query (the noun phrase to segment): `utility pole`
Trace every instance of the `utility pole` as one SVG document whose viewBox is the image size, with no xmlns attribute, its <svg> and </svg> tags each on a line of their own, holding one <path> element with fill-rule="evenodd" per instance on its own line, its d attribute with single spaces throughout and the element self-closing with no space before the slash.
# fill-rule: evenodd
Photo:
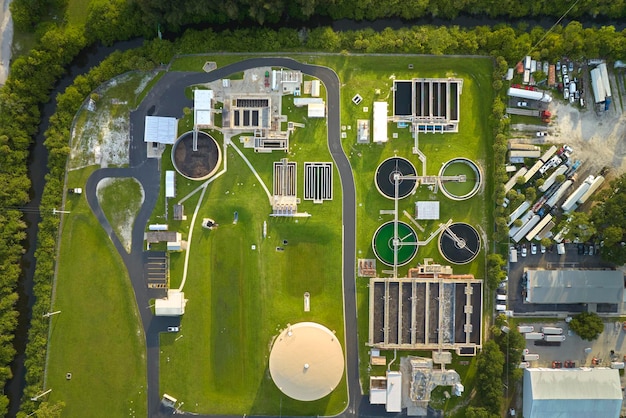
<svg viewBox="0 0 626 418">
<path fill-rule="evenodd" d="M 36 396 L 31 398 L 31 401 L 36 401 L 40 398 L 46 395 L 52 391 L 52 389 L 49 389 L 45 391 Z"/>
</svg>

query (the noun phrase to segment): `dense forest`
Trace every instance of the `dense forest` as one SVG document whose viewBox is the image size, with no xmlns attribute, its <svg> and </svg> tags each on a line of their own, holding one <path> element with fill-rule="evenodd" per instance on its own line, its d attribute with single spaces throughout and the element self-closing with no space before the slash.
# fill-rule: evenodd
<svg viewBox="0 0 626 418">
<path fill-rule="evenodd" d="M 171 60 L 174 54 L 220 51 L 313 51 L 336 52 L 488 55 L 494 58 L 493 88 L 502 91 L 502 77 L 508 68 L 529 52 L 536 59 L 599 57 L 614 60 L 626 58 L 626 31 L 616 31 L 612 26 L 585 28 L 576 21 L 548 32 L 540 27 L 481 26 L 469 29 L 453 26 L 410 26 L 397 30 L 388 29 L 378 32 L 371 30 L 337 32 L 327 27 L 304 29 L 271 29 L 257 24 L 276 26 L 280 22 L 305 22 L 312 17 L 345 18 L 358 20 L 391 17 L 410 19 L 429 17 L 452 18 L 460 14 L 488 16 L 502 19 L 539 16 L 561 16 L 571 6 L 570 2 L 537 0 L 491 2 L 462 0 L 379 1 L 333 0 L 226 0 L 222 1 L 182 0 L 93 0 L 89 2 L 89 13 L 85 27 L 69 27 L 63 20 L 65 0 L 13 0 L 11 8 L 17 29 L 36 32 L 39 40 L 34 49 L 13 61 L 9 78 L 0 92 L 0 179 L 2 186 L 0 193 L 0 268 L 3 272 L 0 287 L 0 385 L 12 377 L 9 366 L 15 354 L 12 341 L 17 319 L 15 289 L 19 275 L 25 226 L 18 208 L 28 201 L 30 184 L 26 170 L 29 148 L 39 125 L 40 107 L 50 99 L 49 93 L 72 60 L 85 48 L 95 42 L 110 43 L 138 36 L 155 37 L 157 28 L 173 33 L 190 24 L 207 26 L 229 22 L 241 22 L 240 29 L 219 32 L 209 29 L 188 30 L 174 41 L 151 39 L 139 50 L 115 54 L 85 76 L 80 76 L 57 100 L 57 113 L 50 121 L 46 142 L 50 155 L 47 183 L 42 202 L 42 214 L 36 254 L 35 300 L 27 350 L 27 383 L 21 415 L 31 414 L 46 407 L 29 401 L 42 388 L 48 323 L 41 318 L 50 305 L 59 218 L 48 213 L 50 208 L 60 207 L 71 120 L 83 101 L 99 84 L 116 75 L 133 69 L 148 70 Z M 567 17 L 618 18 L 626 14 L 626 0 L 580 0 Z M 503 118 L 505 104 L 498 95 L 494 100 L 491 117 L 494 140 L 495 162 L 505 161 L 508 121 Z M 486 380 L 504 377 L 504 361 L 500 359 L 503 348 L 495 345 L 486 348 L 479 366 Z M 468 410 L 468 416 L 496 416 L 501 406 L 495 395 L 500 385 L 485 385 L 478 397 L 480 408 Z M 606 224 L 625 206 L 608 204 L 594 212 L 594 221 Z M 494 257 L 488 278 L 492 286 L 502 278 L 502 258 Z M 620 232 L 626 231 L 626 224 L 605 232 L 605 243 L 618 245 Z M 505 182 L 504 164 L 496 164 L 495 183 Z M 7 413 L 8 398 L 0 395 L 0 415 Z M 496 199 L 503 198 L 503 189 L 496 187 Z M 495 239 L 507 232 L 504 227 L 497 230 Z M 620 193 L 613 200 L 624 199 Z M 621 247 L 615 251 L 625 256 Z"/>
<path fill-rule="evenodd" d="M 333 19 L 371 20 L 394 17 L 410 20 L 425 18 L 453 19 L 460 15 L 473 16 L 482 16 L 499 19 L 552 17 L 556 19 L 568 11 L 568 18 L 597 18 L 620 19 L 626 12 L 626 0 L 582 0 L 575 2 L 567 0 L 505 0 L 496 2 L 484 0 L 322 0 L 220 0 L 96 0 L 89 2 L 89 7 L 100 12 L 94 18 L 112 22 L 122 20 L 134 24 L 134 35 L 153 33 L 158 24 L 170 32 L 178 32 L 181 27 L 192 24 L 218 24 L 230 22 L 249 22 L 274 25 L 286 22 L 301 22 L 303 26 L 312 16 Z M 63 8 L 64 0 L 14 0 L 11 7 L 15 24 L 21 28 L 33 27 L 50 15 Z M 119 36 L 128 35 L 120 32 Z"/>
</svg>

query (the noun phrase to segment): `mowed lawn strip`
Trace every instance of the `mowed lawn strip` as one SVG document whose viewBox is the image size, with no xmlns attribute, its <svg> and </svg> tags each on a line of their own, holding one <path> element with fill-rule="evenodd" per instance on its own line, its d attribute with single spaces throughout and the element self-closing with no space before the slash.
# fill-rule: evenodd
<svg viewBox="0 0 626 418">
<path fill-rule="evenodd" d="M 96 417 L 127 416 L 131 410 L 135 416 L 146 416 L 146 389 L 145 341 L 131 285 L 123 264 L 109 239 L 92 214 L 83 195 L 70 197 L 68 203 L 71 213 L 66 215 L 61 242 L 58 276 L 53 310 L 62 312 L 51 317 L 52 324 L 47 376 L 47 388 L 53 389 L 49 396 L 50 401 L 65 401 L 64 417 Z M 84 181 L 91 170 L 81 170 L 70 174 L 71 184 Z M 66 379 L 67 372 L 72 373 L 71 381 Z"/>
<path fill-rule="evenodd" d="M 343 381 L 331 395 L 316 402 L 297 402 L 281 394 L 270 378 L 268 364 L 272 339 L 289 323 L 308 321 L 318 322 L 337 332 L 338 338 L 343 341 L 341 264 L 340 191 L 335 188 L 333 201 L 318 205 L 303 201 L 299 210 L 313 213 L 311 218 L 272 218 L 268 197 L 241 157 L 229 148 L 227 159 L 228 172 L 210 184 L 198 216 L 191 245 L 189 269 L 184 291 L 189 300 L 179 335 L 161 335 L 161 389 L 185 402 L 185 410 L 191 412 L 245 414 L 283 414 L 326 415 L 339 413 L 345 407 L 346 387 Z M 288 158 L 298 162 L 298 187 L 302 188 L 303 161 L 330 161 L 325 141 L 315 138 L 325 126 L 319 121 L 308 121 L 307 126 L 292 143 L 294 151 Z M 283 154 L 258 154 L 245 150 L 246 155 L 271 191 L 272 166 Z M 178 259 L 171 271 L 172 281 L 180 281 L 173 276 L 182 275 L 182 254 L 172 254 L 172 259 Z M 201 228 L 199 222 L 204 216 L 213 219 L 220 225 L 212 231 Z M 303 296 L 306 291 L 311 293 L 311 312 L 303 312 Z M 198 199 L 191 199 L 195 205 L 185 206 L 189 219 Z M 268 237 L 263 238 L 263 221 L 267 222 Z M 238 224 L 233 224 L 235 210 L 238 214 Z M 276 251 L 279 245 L 285 251 Z"/>
</svg>

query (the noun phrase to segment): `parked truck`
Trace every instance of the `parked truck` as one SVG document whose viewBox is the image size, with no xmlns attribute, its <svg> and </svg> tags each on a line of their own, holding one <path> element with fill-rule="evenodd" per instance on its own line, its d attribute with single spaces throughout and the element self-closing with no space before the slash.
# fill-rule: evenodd
<svg viewBox="0 0 626 418">
<path fill-rule="evenodd" d="M 512 97 L 522 98 L 524 99 L 541 101 L 542 102 L 549 103 L 552 101 L 552 97 L 549 94 L 542 91 L 535 91 L 522 89 L 518 88 L 510 87 L 507 94 Z"/>
<path fill-rule="evenodd" d="M 544 334 L 539 332 L 529 332 L 524 334 L 526 340 L 542 340 L 544 336 Z"/>
<path fill-rule="evenodd" d="M 522 108 L 510 107 L 506 107 L 506 113 L 514 115 L 526 116 L 537 117 L 541 118 L 543 123 L 550 123 L 551 119 L 551 112 L 547 110 L 541 110 Z"/>
<path fill-rule="evenodd" d="M 542 327 L 541 330 L 542 333 L 550 335 L 559 335 L 563 333 L 563 329 L 559 327 Z"/>
<path fill-rule="evenodd" d="M 554 207 L 557 202 L 562 198 L 569 187 L 573 184 L 573 180 L 566 180 L 548 200 L 546 203 L 550 208 Z"/>
<path fill-rule="evenodd" d="M 539 354 L 531 353 L 529 353 L 524 355 L 524 361 L 534 361 L 539 360 Z"/>
<path fill-rule="evenodd" d="M 558 175 L 565 174 L 568 168 L 564 165 L 560 165 L 544 182 L 541 186 L 538 187 L 538 190 L 543 193 L 547 191 L 555 182 Z"/>
<path fill-rule="evenodd" d="M 553 145 L 547 150 L 544 153 L 539 159 L 545 163 L 545 162 L 549 161 L 556 152 L 557 151 L 557 147 Z"/>
<path fill-rule="evenodd" d="M 563 335 L 544 335 L 544 341 L 549 342 L 560 342 L 565 341 L 566 337 Z"/>
<path fill-rule="evenodd" d="M 596 177 L 595 178 L 585 193 L 578 199 L 577 203 L 580 204 L 584 204 L 591 196 L 601 185 L 604 182 L 605 178 L 601 175 Z"/>
<path fill-rule="evenodd" d="M 593 176 L 589 176 L 565 201 L 561 206 L 564 213 L 568 213 L 574 210 L 578 206 L 577 202 L 586 192 L 590 187 L 593 182 L 594 178 Z"/>
<path fill-rule="evenodd" d="M 517 328 L 519 333 L 526 333 L 533 332 L 534 330 L 534 326 L 526 325 L 519 325 Z"/>
<path fill-rule="evenodd" d="M 530 202 L 526 201 L 524 201 L 521 205 L 514 210 L 513 210 L 509 216 L 508 222 L 508 226 L 509 226 L 518 218 L 530 208 Z"/>
</svg>

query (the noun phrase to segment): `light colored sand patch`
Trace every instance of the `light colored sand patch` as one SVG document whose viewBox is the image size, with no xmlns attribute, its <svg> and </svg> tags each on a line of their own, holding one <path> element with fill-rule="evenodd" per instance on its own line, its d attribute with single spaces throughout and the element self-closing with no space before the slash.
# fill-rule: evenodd
<svg viewBox="0 0 626 418">
<path fill-rule="evenodd" d="M 92 117 L 88 117 L 87 121 L 79 128 L 74 130 L 72 137 L 71 158 L 70 169 L 77 169 L 92 165 L 98 165 L 102 167 L 107 167 L 111 165 L 127 165 L 129 160 L 130 126 L 128 116 L 112 118 L 108 110 L 104 109 Z"/>
<path fill-rule="evenodd" d="M 4 85 L 8 77 L 13 37 L 13 22 L 9 7 L 11 0 L 4 0 L 1 8 L 0 9 L 0 85 Z"/>
<path fill-rule="evenodd" d="M 574 158 L 584 160 L 584 168 L 593 172 L 597 172 L 605 166 L 610 167 L 615 177 L 626 172 L 626 146 L 624 139 L 626 132 L 626 116 L 622 113 L 613 109 L 608 112 L 599 115 L 590 109 L 580 110 L 568 104 L 557 102 L 550 105 L 556 115 L 556 119 L 554 135 L 547 137 L 552 141 L 558 144 L 566 143 L 575 148 Z"/>
<path fill-rule="evenodd" d="M 147 75 L 143 77 L 138 86 L 135 90 L 134 92 L 135 94 L 139 94 L 143 92 L 149 82 L 154 78 L 154 74 L 147 74 Z"/>
<path fill-rule="evenodd" d="M 132 229 L 138 210 L 144 202 L 145 194 L 143 188 L 140 184 L 140 189 L 141 197 L 138 207 L 120 209 L 120 212 L 117 217 L 118 221 L 114 223 L 109 219 L 112 224 L 113 229 L 127 252 L 130 253 L 132 241 Z M 102 201 L 102 196 L 104 189 L 123 179 L 117 178 L 103 178 L 97 185 L 96 192 L 99 201 Z"/>
</svg>

